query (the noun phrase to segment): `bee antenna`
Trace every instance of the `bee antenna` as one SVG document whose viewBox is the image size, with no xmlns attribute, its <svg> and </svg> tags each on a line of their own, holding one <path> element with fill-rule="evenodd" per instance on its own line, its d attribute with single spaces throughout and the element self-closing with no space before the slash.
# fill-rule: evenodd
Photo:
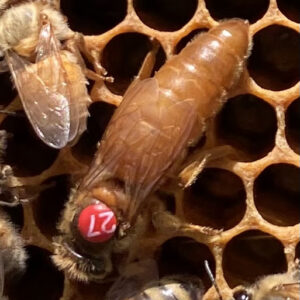
<svg viewBox="0 0 300 300">
<path fill-rule="evenodd" d="M 223 299 L 221 295 L 220 290 L 217 284 L 215 279 L 208 262 L 206 259 L 204 262 L 205 269 L 212 283 L 216 290 L 220 300 L 224 300 Z"/>
<path fill-rule="evenodd" d="M 83 259 L 83 256 L 71 248 L 68 242 L 64 241 L 63 244 L 66 249 L 74 256 L 79 259 Z"/>
<path fill-rule="evenodd" d="M 0 114 L 5 114 L 9 116 L 20 117 L 24 117 L 24 114 L 20 112 L 11 111 L 0 109 Z"/>
</svg>

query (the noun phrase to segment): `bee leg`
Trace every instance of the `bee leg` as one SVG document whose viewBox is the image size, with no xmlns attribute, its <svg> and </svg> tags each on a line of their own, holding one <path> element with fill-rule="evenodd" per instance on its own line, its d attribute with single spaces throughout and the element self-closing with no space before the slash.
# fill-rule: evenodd
<svg viewBox="0 0 300 300">
<path fill-rule="evenodd" d="M 154 212 L 152 216 L 152 223 L 157 231 L 161 233 L 162 234 L 172 234 L 177 232 L 180 231 L 181 225 L 182 227 L 182 222 L 179 218 L 168 211 L 160 211 L 158 212 Z"/>
<path fill-rule="evenodd" d="M 215 236 L 221 234 L 222 230 L 210 228 L 210 227 L 201 226 L 201 227 L 187 223 L 178 216 L 167 210 L 165 205 L 158 197 L 151 202 L 151 211 L 152 217 L 151 215 L 152 224 L 155 228 L 158 233 L 164 236 L 170 236 L 184 234 L 188 232 L 195 232 L 199 234 L 199 238 L 203 239 L 208 240 L 215 237 Z"/>
<path fill-rule="evenodd" d="M 42 184 L 38 186 L 27 186 L 21 185 L 15 177 L 13 177 L 6 180 L 11 182 L 8 183 L 11 200 L 7 201 L 0 201 L 0 206 L 5 206 L 12 207 L 17 206 L 21 204 L 26 204 L 33 201 L 38 198 L 38 197 L 41 193 L 42 192 L 56 185 L 54 184 L 56 183 L 48 183 Z"/>
<path fill-rule="evenodd" d="M 156 56 L 159 49 L 160 45 L 156 39 L 151 38 L 150 40 L 152 44 L 152 48 L 147 54 L 142 64 L 138 74 L 136 77 L 137 80 L 142 80 L 150 77 L 154 67 L 156 59 Z"/>
<path fill-rule="evenodd" d="M 152 221 L 153 225 L 158 232 L 163 235 L 172 235 L 176 233 L 177 235 L 184 234 L 188 232 L 197 232 L 197 235 L 203 239 L 208 240 L 215 236 L 221 234 L 222 230 L 215 229 L 208 227 L 201 226 L 201 227 L 186 223 L 177 216 L 168 211 L 161 211 L 153 213 L 152 217 Z"/>
<path fill-rule="evenodd" d="M 155 227 L 156 231 L 163 235 L 168 234 L 172 234 L 180 230 L 181 224 L 182 226 L 182 221 L 176 216 L 172 213 L 166 209 L 166 203 L 160 200 L 161 199 L 157 196 L 157 197 L 153 198 L 149 207 L 150 208 L 151 220 L 153 226 Z"/>
<path fill-rule="evenodd" d="M 57 185 L 56 184 L 55 182 L 51 182 L 47 183 L 43 183 L 36 186 L 30 185 L 24 185 L 24 191 L 25 191 L 23 199 L 20 201 L 24 202 L 27 202 L 36 198 L 43 192 L 51 188 L 53 188 Z M 25 199 L 26 196 L 26 201 Z"/>
<path fill-rule="evenodd" d="M 100 62 L 99 51 L 98 51 L 94 49 L 88 49 L 85 41 L 84 38 L 83 34 L 79 33 L 75 33 L 75 37 L 74 39 L 76 44 L 77 50 L 78 48 L 88 59 L 88 60 L 92 62 L 95 70 L 95 72 L 86 68 L 87 67 L 83 68 L 86 69 L 86 77 L 93 80 L 97 81 L 102 80 L 109 82 L 113 82 L 114 78 L 110 76 L 107 76 L 107 72 L 105 68 L 102 66 Z M 76 51 L 79 52 L 78 50 Z"/>
<path fill-rule="evenodd" d="M 13 176 L 12 168 L 8 165 L 3 165 L 2 167 L 1 165 L 0 178 L 0 193 L 2 197 L 0 198 L 5 199 L 0 201 L 0 206 L 5 206 L 12 207 L 16 206 L 20 204 L 19 194 L 20 188 L 20 184 L 18 180 Z"/>
<path fill-rule="evenodd" d="M 129 248 L 129 251 L 128 256 L 129 256 L 133 253 L 134 253 L 135 249 L 138 244 L 138 242 L 145 233 L 147 230 L 148 223 L 148 219 L 145 218 L 145 215 L 139 215 L 136 220 L 136 222 L 133 227 L 127 229 L 126 235 L 118 237 L 115 243 L 114 250 L 115 253 L 124 253 L 128 251 Z"/>
<path fill-rule="evenodd" d="M 0 206 L 13 207 L 18 206 L 20 203 L 20 199 L 19 201 L 18 197 L 14 197 L 13 201 L 12 202 L 0 201 Z"/>
<path fill-rule="evenodd" d="M 101 67 L 99 71 L 99 66 L 96 65 L 99 63 L 95 63 L 96 59 L 94 56 L 94 50 L 91 51 L 92 53 L 89 52 L 85 44 L 84 40 L 83 35 L 79 33 L 75 33 L 75 35 L 74 39 L 67 40 L 65 43 L 65 48 L 75 55 L 77 59 L 78 63 L 81 67 L 86 77 L 94 81 L 103 81 L 113 82 L 114 78 L 107 76 L 105 76 L 107 73 L 105 69 L 100 65 Z M 94 67 L 96 71 L 96 72 L 87 68 L 83 58 L 81 54 L 81 52 L 91 61 L 93 61 Z"/>
<path fill-rule="evenodd" d="M 149 38 L 153 46 L 152 50 L 148 52 L 144 59 L 144 60 L 137 75 L 135 77 L 128 88 L 133 88 L 138 82 L 142 80 L 150 77 L 154 67 L 156 59 L 156 55 L 160 46 L 156 39 L 150 38 Z"/>
<path fill-rule="evenodd" d="M 202 159 L 194 161 L 186 167 L 184 169 L 179 175 L 180 181 L 180 186 L 183 186 L 181 187 L 186 188 L 193 184 L 196 180 L 198 176 L 202 171 L 207 164 L 208 159 L 210 156 L 210 154 L 206 154 Z"/>
<path fill-rule="evenodd" d="M 236 154 L 236 150 L 233 147 L 226 145 L 223 146 L 219 146 L 209 150 L 201 151 L 194 156 L 196 156 L 191 163 L 182 170 L 179 175 L 180 184 L 183 188 L 187 188 L 195 182 L 198 176 L 207 165 L 212 162 L 224 158 L 233 154 Z"/>
</svg>

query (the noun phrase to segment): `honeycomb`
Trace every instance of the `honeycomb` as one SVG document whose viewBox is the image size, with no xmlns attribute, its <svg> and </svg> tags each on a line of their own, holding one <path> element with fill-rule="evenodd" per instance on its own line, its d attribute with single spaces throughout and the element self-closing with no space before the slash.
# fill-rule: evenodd
<svg viewBox="0 0 300 300">
<path fill-rule="evenodd" d="M 41 187 L 29 202 L 17 207 L 5 209 L 24 237 L 29 255 L 27 271 L 13 289 L 6 290 L 12 300 L 58 299 L 73 300 L 102 299 L 110 284 L 80 283 L 71 281 L 52 264 L 50 256 L 53 251 L 52 237 L 58 234 L 56 226 L 72 185 L 83 175 L 92 159 L 105 128 L 126 89 L 139 70 L 145 56 L 153 48 L 149 37 L 155 38 L 161 45 L 156 57 L 155 71 L 159 69 L 166 59 L 179 52 L 195 34 L 215 26 L 219 20 L 236 17 L 249 19 L 253 46 L 246 70 L 240 84 L 209 127 L 199 147 L 204 150 L 215 146 L 230 145 L 235 149 L 237 154 L 234 158 L 226 157 L 210 162 L 191 187 L 184 190 L 174 190 L 171 194 L 161 191 L 159 195 L 166 208 L 183 222 L 179 229 L 149 234 L 140 244 L 141 251 L 157 258 L 160 275 L 183 273 L 198 275 L 203 281 L 206 289 L 205 299 L 213 299 L 216 295 L 204 270 L 203 261 L 208 260 L 225 299 L 229 298 L 235 286 L 252 284 L 259 276 L 291 270 L 295 258 L 300 258 L 300 138 L 300 83 L 300 46 L 299 37 L 300 9 L 298 0 L 159 0 L 107 0 L 99 1 L 61 0 L 60 7 L 68 19 L 71 28 L 84 34 L 88 49 L 99 49 L 99 59 L 115 82 L 90 82 L 89 91 L 93 102 L 89 108 L 88 128 L 75 146 L 58 151 L 47 147 L 36 137 L 26 118 L 1 115 L 1 128 L 13 134 L 9 138 L 5 162 L 13 167 L 15 174 L 23 185 Z M 1 106 L 17 110 L 21 108 L 16 92 L 12 87 L 9 74 L 3 72 L 0 76 Z M 208 240 L 202 233 L 202 228 L 223 229 Z"/>
</svg>

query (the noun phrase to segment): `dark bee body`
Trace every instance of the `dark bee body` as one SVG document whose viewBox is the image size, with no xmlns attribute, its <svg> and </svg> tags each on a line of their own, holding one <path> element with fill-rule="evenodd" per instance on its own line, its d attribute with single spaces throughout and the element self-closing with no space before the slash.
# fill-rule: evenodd
<svg viewBox="0 0 300 300">
<path fill-rule="evenodd" d="M 17 279 L 22 273 L 25 269 L 25 264 L 27 257 L 24 247 L 24 241 L 8 219 L 7 215 L 0 209 L 0 300 L 6 300 L 7 298 L 3 296 L 4 287 Z"/>
<path fill-rule="evenodd" d="M 183 279 L 182 281 L 176 280 L 163 279 L 158 283 L 152 287 L 147 288 L 139 294 L 132 297 L 128 298 L 128 300 L 200 300 L 202 297 L 202 291 L 199 285 L 197 285 L 193 282 L 188 280 L 184 281 Z"/>
<path fill-rule="evenodd" d="M 201 300 L 203 296 L 204 290 L 202 282 L 198 277 L 180 275 L 169 277 L 165 277 L 159 280 L 154 281 L 146 275 L 147 271 L 144 273 L 133 274 L 131 278 L 123 278 L 116 280 L 106 295 L 105 300 Z"/>
<path fill-rule="evenodd" d="M 25 269 L 25 262 L 27 258 L 27 255 L 24 248 L 24 242 L 14 226 L 10 221 L 6 213 L 0 207 L 0 299 L 7 299 L 6 297 L 2 296 L 4 288 L 5 282 L 13 280 Z M 19 204 L 19 188 L 13 186 L 13 174 L 10 166 L 2 164 L 2 160 L 5 153 L 7 134 L 4 130 L 0 130 L 0 205 L 11 206 Z"/>
</svg>

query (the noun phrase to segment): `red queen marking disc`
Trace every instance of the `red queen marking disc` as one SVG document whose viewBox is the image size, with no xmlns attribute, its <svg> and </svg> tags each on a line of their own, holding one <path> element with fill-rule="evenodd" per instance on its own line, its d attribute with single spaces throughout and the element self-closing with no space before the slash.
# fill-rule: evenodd
<svg viewBox="0 0 300 300">
<path fill-rule="evenodd" d="M 117 226 L 117 221 L 114 212 L 108 207 L 101 203 L 93 204 L 88 206 L 82 210 L 79 216 L 78 223 L 78 227 L 79 231 L 84 239 L 90 242 L 97 243 L 104 242 L 108 240 L 113 236 Z"/>
</svg>

